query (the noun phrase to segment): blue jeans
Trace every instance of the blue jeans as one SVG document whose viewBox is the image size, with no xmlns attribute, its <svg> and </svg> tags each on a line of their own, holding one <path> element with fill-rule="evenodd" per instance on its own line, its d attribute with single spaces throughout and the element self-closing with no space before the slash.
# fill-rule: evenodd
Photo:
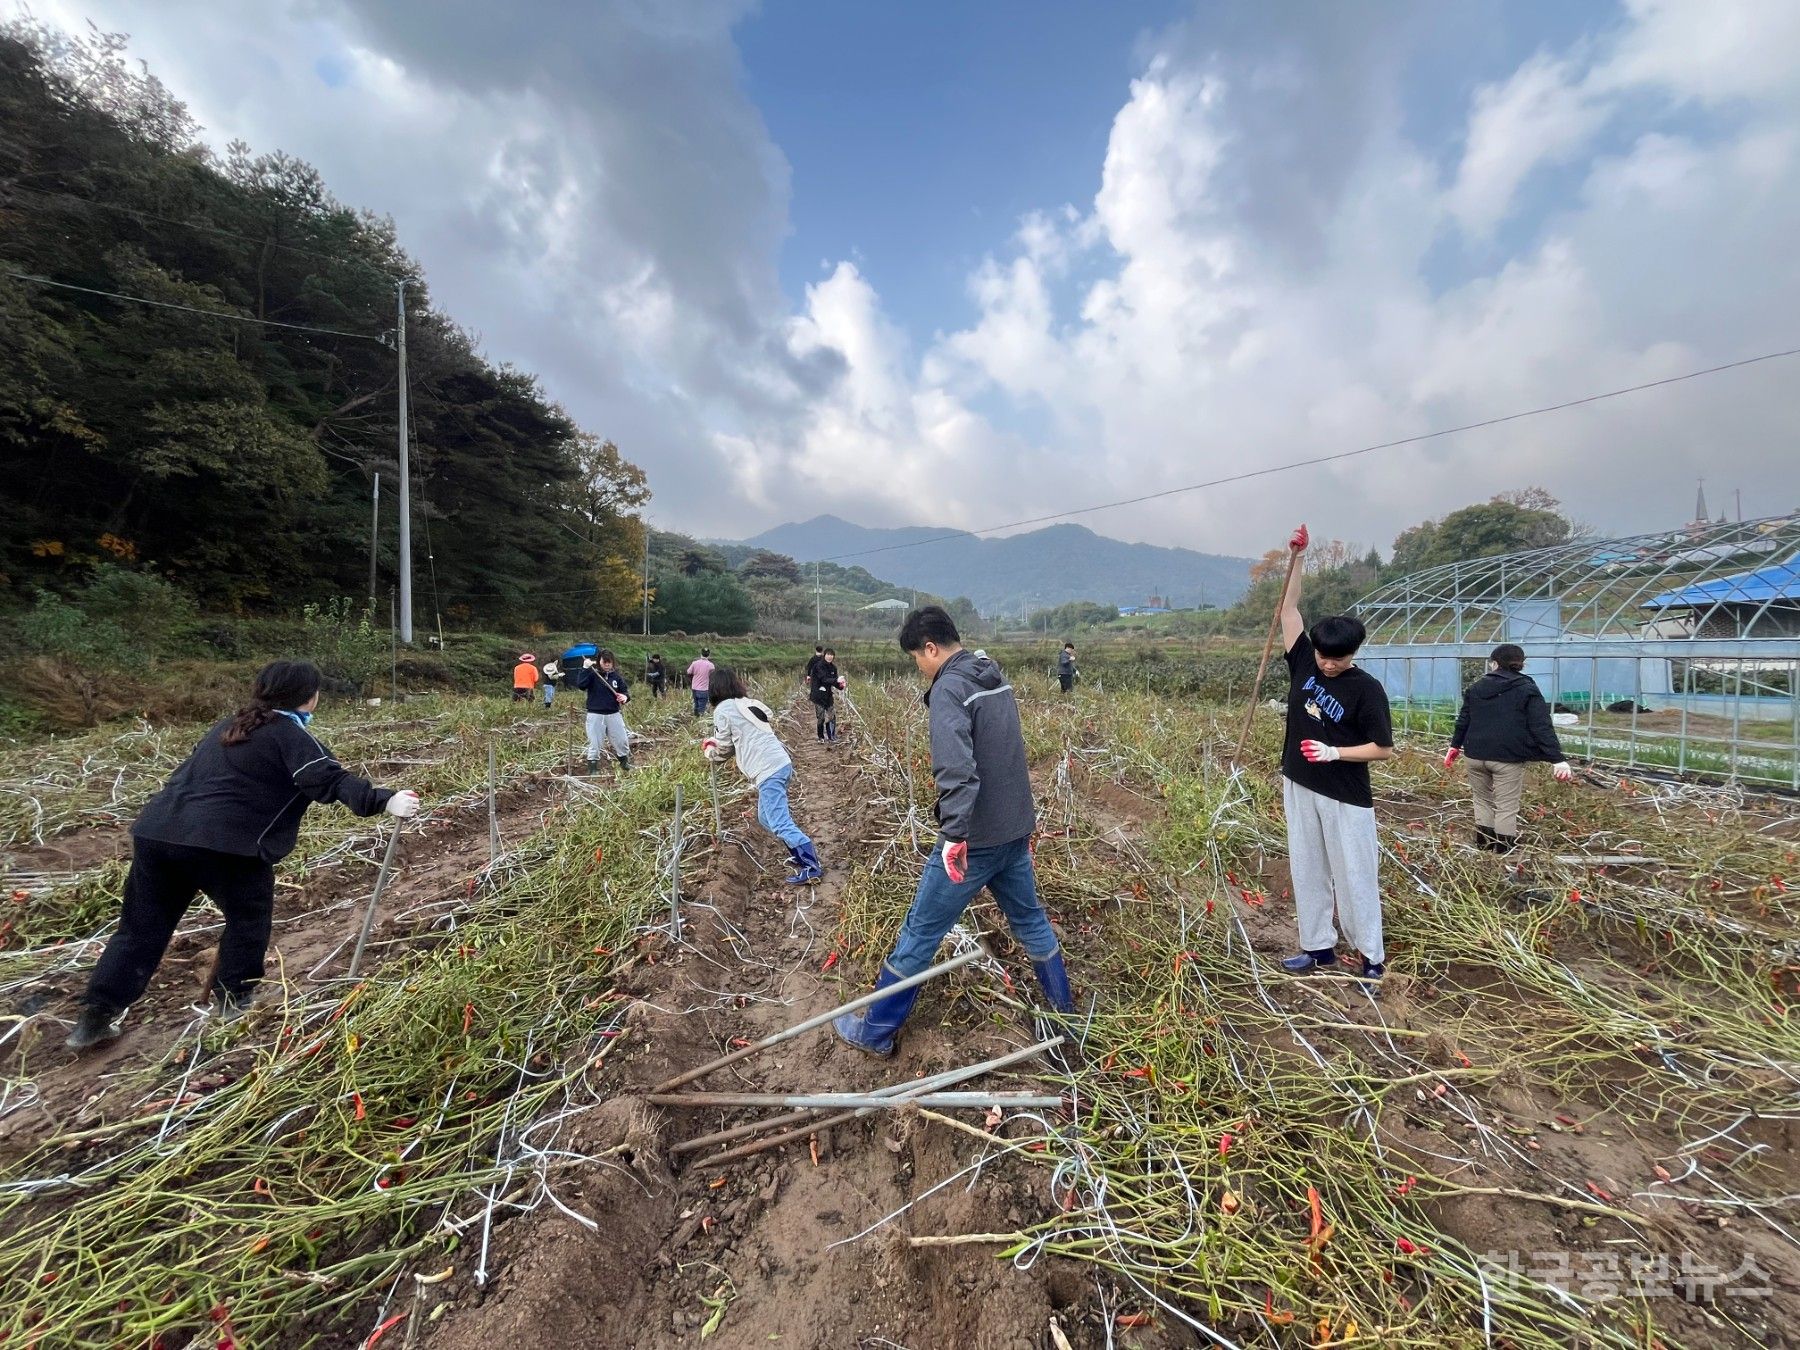
<svg viewBox="0 0 1800 1350">
<path fill-rule="evenodd" d="M 709 690 L 691 690 L 696 717 L 703 716 L 707 710 L 709 699 Z"/>
<path fill-rule="evenodd" d="M 555 688 L 554 684 L 546 682 L 543 691 L 543 703 L 546 708 L 552 706 L 555 693 Z"/>
<path fill-rule="evenodd" d="M 965 881 L 954 883 L 945 869 L 940 846 L 928 861 L 893 951 L 885 963 L 901 977 L 919 973 L 932 966 L 939 944 L 984 886 L 992 891 L 1013 933 L 1031 959 L 1038 962 L 1058 953 L 1059 943 L 1038 895 L 1027 838 L 999 846 L 968 850 Z"/>
<path fill-rule="evenodd" d="M 788 800 L 788 785 L 793 773 L 792 767 L 788 766 L 773 773 L 760 784 L 758 790 L 758 820 L 764 828 L 781 839 L 791 850 L 811 845 L 813 840 L 798 828 L 792 817 Z"/>
</svg>

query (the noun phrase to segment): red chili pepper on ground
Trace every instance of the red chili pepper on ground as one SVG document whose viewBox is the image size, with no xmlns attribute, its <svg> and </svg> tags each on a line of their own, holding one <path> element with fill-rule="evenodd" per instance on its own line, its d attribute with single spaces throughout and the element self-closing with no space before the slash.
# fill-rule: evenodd
<svg viewBox="0 0 1800 1350">
<path fill-rule="evenodd" d="M 1227 1156 L 1233 1142 L 1233 1135 L 1227 1132 L 1222 1134 L 1219 1143 L 1219 1154 L 1222 1159 Z"/>
<path fill-rule="evenodd" d="M 406 1310 L 389 1318 L 378 1326 L 362 1344 L 361 1350 L 370 1350 L 382 1337 L 385 1333 L 403 1320 L 410 1314 Z"/>
<path fill-rule="evenodd" d="M 470 1002 L 465 1004 L 463 1015 L 462 1034 L 466 1037 L 470 1034 L 475 1011 L 474 1004 Z"/>
<path fill-rule="evenodd" d="M 830 970 L 836 965 L 841 954 L 834 949 L 826 958 L 821 967 L 822 973 Z"/>
<path fill-rule="evenodd" d="M 1400 1185 L 1397 1189 L 1395 1193 L 1397 1197 L 1403 1197 L 1409 1193 L 1417 1184 L 1417 1177 L 1409 1175 Z"/>
<path fill-rule="evenodd" d="M 365 1118 L 365 1108 L 363 1100 L 359 1092 L 353 1091 L 352 1096 L 354 1108 L 354 1119 L 360 1121 Z"/>
</svg>

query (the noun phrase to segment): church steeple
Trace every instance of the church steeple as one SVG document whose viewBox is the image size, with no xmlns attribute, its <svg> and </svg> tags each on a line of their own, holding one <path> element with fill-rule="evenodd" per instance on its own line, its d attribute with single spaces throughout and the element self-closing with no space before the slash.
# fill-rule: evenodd
<svg viewBox="0 0 1800 1350">
<path fill-rule="evenodd" d="M 1710 518 L 1708 514 L 1706 502 L 1704 495 L 1704 479 L 1701 478 L 1697 490 L 1696 506 L 1693 520 L 1698 523 L 1708 522 Z"/>
</svg>

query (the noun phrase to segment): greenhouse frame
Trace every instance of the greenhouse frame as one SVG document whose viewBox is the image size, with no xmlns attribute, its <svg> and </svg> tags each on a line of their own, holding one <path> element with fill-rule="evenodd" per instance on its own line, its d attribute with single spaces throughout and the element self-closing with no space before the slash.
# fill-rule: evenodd
<svg viewBox="0 0 1800 1350">
<path fill-rule="evenodd" d="M 1514 642 L 1527 653 L 1527 669 L 1558 713 L 1558 731 L 1568 754 L 1627 768 L 1695 774 L 1800 791 L 1800 513 L 1736 523 L 1697 523 L 1674 530 L 1609 541 L 1587 539 L 1541 549 L 1442 565 L 1385 584 L 1355 606 L 1370 635 L 1357 663 L 1385 683 L 1399 729 L 1449 735 L 1464 688 L 1483 672 L 1494 645 Z"/>
</svg>

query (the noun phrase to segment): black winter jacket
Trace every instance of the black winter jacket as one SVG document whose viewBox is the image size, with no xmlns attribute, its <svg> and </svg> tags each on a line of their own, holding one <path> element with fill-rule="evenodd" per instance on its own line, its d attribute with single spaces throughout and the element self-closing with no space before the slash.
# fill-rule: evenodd
<svg viewBox="0 0 1800 1350">
<path fill-rule="evenodd" d="M 294 849 L 302 816 L 310 803 L 339 802 L 362 817 L 380 813 L 395 792 L 376 787 L 344 768 L 321 742 L 292 719 L 279 715 L 251 732 L 246 742 L 226 747 L 222 739 L 231 719 L 216 724 L 142 811 L 130 832 L 137 838 L 277 862 Z"/>
<path fill-rule="evenodd" d="M 1542 761 L 1556 764 L 1565 758 L 1552 724 L 1550 710 L 1536 682 L 1519 671 L 1501 670 L 1486 674 L 1467 689 L 1450 743 L 1471 758 L 1512 763 Z"/>
</svg>

